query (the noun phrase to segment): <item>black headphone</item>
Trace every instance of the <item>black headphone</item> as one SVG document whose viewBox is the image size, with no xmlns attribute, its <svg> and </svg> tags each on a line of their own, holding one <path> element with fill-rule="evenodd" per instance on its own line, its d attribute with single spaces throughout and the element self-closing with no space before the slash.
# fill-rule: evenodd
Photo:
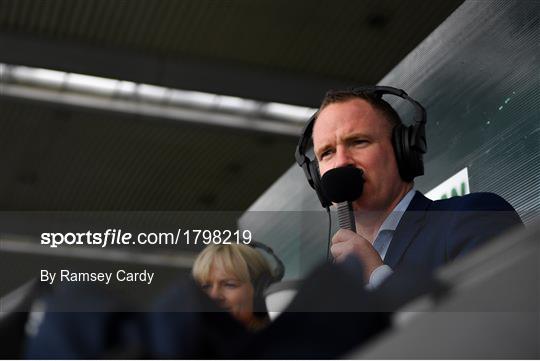
<svg viewBox="0 0 540 361">
<path fill-rule="evenodd" d="M 254 309 L 256 313 L 262 313 L 267 314 L 267 310 L 265 302 L 264 291 L 272 284 L 281 281 L 285 272 L 285 268 L 283 263 L 270 247 L 262 243 L 253 240 L 247 245 L 256 249 L 260 249 L 264 251 L 268 254 L 275 260 L 276 266 L 274 270 L 269 272 L 263 272 L 255 279 L 252 282 L 254 290 Z"/>
<path fill-rule="evenodd" d="M 424 175 L 423 155 L 427 150 L 427 146 L 425 132 L 426 116 L 426 112 L 423 106 L 415 100 L 409 97 L 405 91 L 393 87 L 385 86 L 360 86 L 352 89 L 352 93 L 356 93 L 359 95 L 372 95 L 381 100 L 383 95 L 388 94 L 403 98 L 412 104 L 415 112 L 413 125 L 407 126 L 403 124 L 396 125 L 393 129 L 392 134 L 392 143 L 400 176 L 405 181 L 410 182 L 417 176 Z M 304 128 L 295 152 L 295 158 L 297 163 L 303 170 L 310 186 L 315 190 L 322 205 L 325 208 L 329 207 L 332 203 L 322 190 L 318 163 L 316 159 L 312 160 L 306 155 L 307 150 L 312 137 L 313 128 L 320 110 L 318 110 L 309 120 Z"/>
</svg>

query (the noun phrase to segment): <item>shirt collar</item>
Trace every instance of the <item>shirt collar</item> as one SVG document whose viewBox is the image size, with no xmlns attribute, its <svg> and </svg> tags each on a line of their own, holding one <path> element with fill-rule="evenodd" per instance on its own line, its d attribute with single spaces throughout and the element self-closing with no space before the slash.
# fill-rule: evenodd
<svg viewBox="0 0 540 361">
<path fill-rule="evenodd" d="M 395 231 L 404 213 L 409 206 L 416 192 L 416 191 L 413 187 L 401 200 L 387 217 L 382 224 L 380 228 L 377 233 L 377 237 L 381 231 Z"/>
</svg>

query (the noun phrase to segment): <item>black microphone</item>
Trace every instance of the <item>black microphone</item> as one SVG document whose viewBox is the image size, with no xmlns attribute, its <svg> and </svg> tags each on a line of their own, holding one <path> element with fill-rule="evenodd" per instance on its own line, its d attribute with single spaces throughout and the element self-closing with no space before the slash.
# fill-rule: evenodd
<svg viewBox="0 0 540 361">
<path fill-rule="evenodd" d="M 321 179 L 321 187 L 328 199 L 337 204 L 338 220 L 339 228 L 346 229 L 356 232 L 355 220 L 351 201 L 352 202 L 359 198 L 363 191 L 363 186 L 364 182 L 362 170 L 353 166 L 349 166 L 331 169 L 324 174 Z"/>
</svg>

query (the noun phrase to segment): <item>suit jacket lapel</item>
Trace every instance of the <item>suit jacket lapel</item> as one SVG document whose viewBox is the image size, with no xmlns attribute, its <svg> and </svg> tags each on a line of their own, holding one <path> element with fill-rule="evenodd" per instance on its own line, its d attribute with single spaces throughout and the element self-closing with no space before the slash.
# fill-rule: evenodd
<svg viewBox="0 0 540 361">
<path fill-rule="evenodd" d="M 422 227 L 427 208 L 431 205 L 432 201 L 425 197 L 424 195 L 417 191 L 410 204 L 400 221 L 394 233 L 388 250 L 384 259 L 384 263 L 395 269 L 396 266 L 411 242 L 415 238 Z"/>
</svg>

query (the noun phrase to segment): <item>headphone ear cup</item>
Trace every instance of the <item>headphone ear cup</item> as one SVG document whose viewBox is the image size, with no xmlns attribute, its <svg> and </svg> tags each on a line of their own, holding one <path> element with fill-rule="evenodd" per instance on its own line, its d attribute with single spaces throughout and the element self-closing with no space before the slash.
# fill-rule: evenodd
<svg viewBox="0 0 540 361">
<path fill-rule="evenodd" d="M 411 147 L 411 141 L 415 131 L 414 126 L 409 126 L 399 125 L 394 128 L 392 138 L 393 145 L 399 172 L 402 179 L 407 182 L 412 181 L 415 177 L 423 174 L 423 163 L 422 154 Z"/>
<path fill-rule="evenodd" d="M 268 311 L 266 305 L 264 294 L 265 291 L 270 285 L 273 281 L 273 276 L 265 274 L 259 277 L 253 284 L 254 290 L 253 307 L 254 313 L 267 313 Z"/>
<path fill-rule="evenodd" d="M 417 130 L 418 125 L 412 125 L 405 128 L 403 135 L 403 148 L 404 152 L 405 176 L 407 181 L 412 181 L 416 176 L 424 175 L 423 158 L 423 153 L 419 151 L 412 146 L 415 135 L 419 135 L 418 128 Z M 416 143 L 419 143 L 418 139 Z"/>
<path fill-rule="evenodd" d="M 417 130 L 418 125 L 410 125 L 407 130 L 407 147 L 408 155 L 407 153 L 408 165 L 408 172 L 411 181 L 416 177 L 424 174 L 423 159 L 423 153 L 414 148 L 411 144 L 413 144 L 413 136 L 420 134 Z M 419 141 L 416 142 L 419 143 Z"/>
<path fill-rule="evenodd" d="M 318 193 L 321 191 L 321 179 L 318 164 L 319 163 L 315 160 L 310 162 L 310 172 L 311 172 L 314 185 L 315 189 Z"/>
<path fill-rule="evenodd" d="M 403 138 L 404 134 L 404 126 L 400 124 L 401 125 L 397 125 L 393 128 L 392 137 L 392 142 L 395 156 L 398 169 L 400 176 L 403 180 L 407 180 L 406 163 L 405 157 L 406 157 L 404 146 L 404 142 Z"/>
<path fill-rule="evenodd" d="M 323 207 L 327 207 L 331 205 L 331 203 L 328 198 L 325 194 L 322 188 L 321 182 L 321 178 L 318 163 L 316 160 L 312 160 L 314 161 L 310 161 L 309 167 L 311 176 L 313 181 L 313 185 L 316 192 Z"/>
</svg>

